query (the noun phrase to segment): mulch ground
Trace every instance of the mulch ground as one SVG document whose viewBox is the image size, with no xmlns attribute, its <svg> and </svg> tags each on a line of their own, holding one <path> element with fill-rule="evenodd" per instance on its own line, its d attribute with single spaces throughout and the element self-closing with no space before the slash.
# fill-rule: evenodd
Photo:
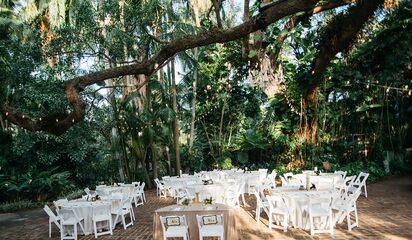
<svg viewBox="0 0 412 240">
<path fill-rule="evenodd" d="M 246 197 L 248 205 L 237 210 L 237 223 L 240 239 L 363 239 L 412 239 L 412 176 L 405 177 L 392 177 L 373 184 L 368 184 L 368 198 L 361 196 L 358 201 L 358 211 L 361 225 L 349 233 L 345 223 L 337 226 L 333 236 L 326 234 L 320 234 L 312 237 L 309 232 L 299 229 L 289 228 L 287 233 L 273 229 L 269 231 L 267 227 L 267 216 L 263 213 L 261 217 L 262 221 L 258 227 L 254 219 L 255 213 L 255 202 L 253 197 Z M 48 239 L 48 218 L 42 208 L 14 213 L 0 214 L 0 239 L 12 239 L 16 240 L 31 239 Z M 123 239 L 152 239 L 153 221 L 154 210 L 174 203 L 171 198 L 165 199 L 157 197 L 155 191 L 146 191 L 147 203 L 134 209 L 137 222 L 125 231 L 120 224 L 114 231 L 113 236 L 102 236 L 98 239 L 116 240 Z M 53 225 L 52 239 L 60 239 L 58 228 Z M 93 234 L 86 236 L 79 236 L 79 240 L 88 240 L 95 239 Z"/>
</svg>

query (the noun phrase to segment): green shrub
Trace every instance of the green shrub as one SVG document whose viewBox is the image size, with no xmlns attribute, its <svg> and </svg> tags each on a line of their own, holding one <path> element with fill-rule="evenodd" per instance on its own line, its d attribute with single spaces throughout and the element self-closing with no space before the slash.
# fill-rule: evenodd
<svg viewBox="0 0 412 240">
<path fill-rule="evenodd" d="M 28 173 L 21 174 L 10 172 L 0 176 L 0 190 L 4 193 L 1 199 L 6 201 L 19 199 L 24 200 L 24 199 L 37 201 L 38 202 L 43 202 L 47 200 L 53 199 L 65 192 L 73 188 L 73 183 L 69 180 L 70 174 L 69 172 L 56 172 L 57 168 L 54 168 L 44 171 L 36 169 L 29 169 Z"/>
<path fill-rule="evenodd" d="M 222 157 L 221 159 L 220 157 L 218 164 L 220 168 L 226 170 L 231 169 L 233 165 L 232 164 L 232 160 L 228 157 Z"/>
<path fill-rule="evenodd" d="M 22 200 L 20 201 L 12 202 L 8 202 L 0 204 L 0 213 L 5 213 L 14 212 L 20 210 L 36 208 L 40 206 L 42 204 L 40 203 L 27 200 Z"/>
<path fill-rule="evenodd" d="M 77 190 L 72 191 L 67 194 L 63 195 L 60 197 L 58 198 L 67 198 L 69 200 L 77 199 L 82 197 L 82 195 L 86 195 L 85 194 L 84 190 L 79 189 Z"/>
</svg>

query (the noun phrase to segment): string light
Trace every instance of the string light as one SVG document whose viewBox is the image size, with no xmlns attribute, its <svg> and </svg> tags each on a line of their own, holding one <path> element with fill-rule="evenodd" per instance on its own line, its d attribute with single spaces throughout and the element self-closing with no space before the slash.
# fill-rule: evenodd
<svg viewBox="0 0 412 240">
<path fill-rule="evenodd" d="M 25 115 L 22 115 L 23 120 L 25 117 Z"/>
<path fill-rule="evenodd" d="M 389 86 L 386 90 L 387 94 L 388 92 L 389 94 L 390 88 Z"/>
<path fill-rule="evenodd" d="M 6 116 L 10 115 L 8 114 L 10 113 L 6 112 Z"/>
<path fill-rule="evenodd" d="M 57 122 L 60 120 L 56 119 L 56 123 Z"/>
</svg>

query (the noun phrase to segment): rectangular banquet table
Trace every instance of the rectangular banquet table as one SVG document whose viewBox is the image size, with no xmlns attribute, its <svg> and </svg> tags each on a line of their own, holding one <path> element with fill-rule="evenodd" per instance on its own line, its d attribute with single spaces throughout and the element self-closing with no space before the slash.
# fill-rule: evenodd
<svg viewBox="0 0 412 240">
<path fill-rule="evenodd" d="M 238 239 L 237 235 L 236 224 L 236 216 L 235 209 L 229 206 L 222 204 L 213 204 L 211 205 L 188 205 L 190 206 L 173 205 L 158 209 L 155 212 L 153 222 L 153 236 L 154 240 L 159 240 L 163 239 L 163 233 L 161 224 L 160 220 L 160 216 L 170 216 L 175 215 L 180 216 L 185 215 L 186 219 L 189 229 L 189 238 L 192 240 L 199 239 L 198 226 L 196 218 L 196 214 L 200 215 L 217 214 L 223 214 L 224 222 L 225 239 Z"/>
</svg>

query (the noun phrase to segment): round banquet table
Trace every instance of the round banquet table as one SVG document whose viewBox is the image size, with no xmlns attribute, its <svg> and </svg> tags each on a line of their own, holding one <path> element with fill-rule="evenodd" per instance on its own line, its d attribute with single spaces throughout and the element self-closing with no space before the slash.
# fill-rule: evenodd
<svg viewBox="0 0 412 240">
<path fill-rule="evenodd" d="M 94 206 L 103 205 L 111 205 L 111 201 L 103 201 L 99 200 L 94 202 L 90 202 L 82 199 L 77 199 L 79 200 L 75 200 L 69 201 L 69 202 L 62 205 L 63 209 L 67 208 L 69 209 L 73 209 L 77 216 L 84 219 L 83 224 L 84 229 L 84 233 L 85 235 L 92 234 L 94 231 L 93 227 L 92 214 L 93 208 Z M 78 227 L 78 231 L 81 233 L 82 229 Z"/>
<path fill-rule="evenodd" d="M 100 186 L 96 187 L 96 193 L 101 196 L 109 196 L 115 194 L 121 194 L 130 192 L 133 190 L 133 186 Z"/>
<path fill-rule="evenodd" d="M 327 174 L 315 175 L 311 174 L 310 177 L 310 183 L 315 184 L 315 185 L 318 190 L 330 190 L 342 183 L 343 179 L 342 180 L 342 175 L 338 174 Z M 306 174 L 297 174 L 292 177 L 298 179 L 299 179 L 303 186 L 306 186 Z"/>
<path fill-rule="evenodd" d="M 195 196 L 195 193 L 199 192 L 199 200 L 202 201 L 207 198 L 208 198 L 212 197 L 215 201 L 213 202 L 220 203 L 224 203 L 225 199 L 226 189 L 230 188 L 231 185 L 227 184 L 218 183 L 214 183 L 214 184 L 205 185 L 201 184 L 190 185 L 186 187 L 188 191 L 191 195 Z"/>
<path fill-rule="evenodd" d="M 292 222 L 293 227 L 298 228 L 306 229 L 310 226 L 304 226 L 304 224 L 308 222 L 307 216 L 309 203 L 310 199 L 321 198 L 331 198 L 334 191 L 323 191 L 309 190 L 311 191 L 303 190 L 299 190 L 287 188 L 279 188 L 270 191 L 272 195 L 277 195 L 281 194 L 284 198 L 289 208 L 290 217 L 290 221 Z"/>
<path fill-rule="evenodd" d="M 254 185 L 258 185 L 260 183 L 261 175 L 259 172 L 245 172 L 247 173 L 239 172 L 235 172 L 233 173 L 229 173 L 226 175 L 226 179 L 232 179 L 237 182 L 244 182 L 245 184 L 245 186 L 242 192 L 240 193 L 246 193 L 250 194 L 249 191 L 249 185 L 254 186 Z"/>
</svg>

